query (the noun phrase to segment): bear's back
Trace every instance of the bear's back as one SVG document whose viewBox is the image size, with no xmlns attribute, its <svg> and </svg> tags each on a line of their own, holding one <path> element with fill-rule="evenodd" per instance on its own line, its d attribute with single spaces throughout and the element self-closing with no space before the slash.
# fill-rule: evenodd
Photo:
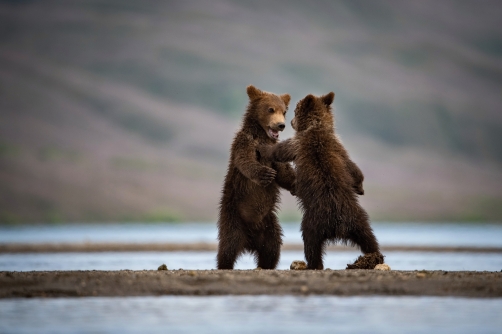
<svg viewBox="0 0 502 334">
<path fill-rule="evenodd" d="M 326 129 L 309 129 L 300 135 L 298 143 L 299 145 L 295 163 L 297 167 L 297 193 L 299 198 L 305 203 L 310 203 L 309 206 L 323 206 L 329 203 L 351 200 L 354 198 L 352 187 L 352 177 L 347 169 L 342 153 L 344 149 L 342 144 L 335 136 L 332 130 Z"/>
</svg>

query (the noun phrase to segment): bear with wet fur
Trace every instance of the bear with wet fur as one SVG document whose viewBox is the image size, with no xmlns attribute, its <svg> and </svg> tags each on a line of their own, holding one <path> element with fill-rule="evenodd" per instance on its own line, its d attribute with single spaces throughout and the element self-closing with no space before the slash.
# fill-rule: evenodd
<svg viewBox="0 0 502 334">
<path fill-rule="evenodd" d="M 261 146 L 259 150 L 263 157 L 277 161 L 294 161 L 296 165 L 296 195 L 299 199 L 303 215 L 301 226 L 305 255 L 308 269 L 323 269 L 323 261 L 324 249 L 327 243 L 339 241 L 359 246 L 361 250 L 370 261 L 359 261 L 358 263 L 368 263 L 364 266 L 357 266 L 358 269 L 373 269 L 376 264 L 383 263 L 383 257 L 380 252 L 378 243 L 369 224 L 369 218 L 366 212 L 360 205 L 356 194 L 363 194 L 363 174 L 354 162 L 350 160 L 347 152 L 335 134 L 334 121 L 331 105 L 334 99 L 334 92 L 318 98 L 310 94 L 299 102 L 295 110 L 295 116 L 291 123 L 296 132 L 294 137 L 274 146 Z M 355 268 L 349 264 L 348 269 Z"/>
<path fill-rule="evenodd" d="M 279 199 L 279 186 L 293 192 L 295 181 L 295 172 L 289 163 L 275 162 L 263 159 L 257 149 L 258 145 L 272 145 L 277 143 L 279 136 L 279 132 L 285 128 L 285 116 L 290 99 L 288 94 L 278 95 L 262 91 L 253 86 L 248 86 L 247 90 L 249 101 L 247 109 L 243 117 L 242 126 L 235 136 L 231 148 L 229 165 L 225 179 L 220 203 L 218 223 L 218 236 L 219 242 L 217 260 L 217 269 L 233 269 L 237 257 L 244 252 L 251 252 L 255 257 L 258 267 L 265 269 L 275 269 L 279 260 L 282 241 L 282 229 L 279 224 L 276 214 L 277 206 Z"/>
</svg>

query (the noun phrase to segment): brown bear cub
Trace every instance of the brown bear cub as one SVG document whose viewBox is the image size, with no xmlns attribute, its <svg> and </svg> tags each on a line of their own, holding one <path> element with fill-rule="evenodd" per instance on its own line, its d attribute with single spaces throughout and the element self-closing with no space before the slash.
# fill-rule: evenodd
<svg viewBox="0 0 502 334">
<path fill-rule="evenodd" d="M 350 160 L 347 152 L 335 134 L 331 105 L 334 99 L 334 92 L 321 97 L 309 95 L 299 102 L 295 110 L 295 116 L 291 123 L 296 132 L 295 137 L 273 146 L 260 146 L 259 150 L 263 157 L 275 161 L 294 161 L 296 165 L 296 192 L 303 214 L 301 225 L 307 269 L 323 269 L 324 248 L 327 243 L 339 241 L 359 246 L 365 255 L 361 257 L 352 265 L 348 265 L 347 269 L 373 269 L 375 265 L 383 263 L 383 257 L 379 250 L 379 245 L 370 226 L 368 215 L 358 202 L 357 194 L 363 195 L 363 174 L 354 162 Z"/>
<path fill-rule="evenodd" d="M 279 260 L 282 241 L 282 231 L 275 213 L 279 199 L 279 186 L 293 192 L 295 181 L 295 172 L 289 163 L 274 162 L 263 160 L 257 149 L 258 145 L 269 145 L 277 143 L 279 132 L 285 128 L 285 116 L 290 99 L 290 94 L 277 95 L 259 90 L 253 86 L 248 86 L 247 91 L 250 101 L 243 118 L 241 129 L 235 135 L 231 148 L 231 154 L 228 168 L 223 187 L 218 223 L 218 236 L 219 242 L 217 260 L 217 269 L 233 269 L 235 262 L 239 255 L 246 251 L 253 253 L 257 262 L 257 266 L 263 269 L 275 269 Z"/>
</svg>

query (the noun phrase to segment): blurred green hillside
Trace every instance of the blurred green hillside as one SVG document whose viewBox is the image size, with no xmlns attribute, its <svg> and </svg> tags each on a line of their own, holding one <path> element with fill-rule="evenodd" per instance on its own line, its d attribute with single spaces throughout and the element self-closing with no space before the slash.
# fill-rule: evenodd
<svg viewBox="0 0 502 334">
<path fill-rule="evenodd" d="M 215 220 L 231 141 L 248 100 L 244 89 L 249 83 L 268 91 L 292 94 L 292 111 L 296 102 L 308 93 L 320 94 L 335 90 L 336 126 L 351 154 L 366 175 L 366 195 L 360 198 L 374 220 L 502 220 L 502 29 L 499 22 L 502 15 L 502 3 L 495 1 L 300 1 L 278 2 L 256 1 L 50 1 L 0 1 L 0 223 L 63 221 L 140 220 L 158 221 Z M 284 193 L 281 215 L 282 220 L 299 219 L 295 199 Z M 293 134 L 289 127 L 280 138 L 287 138 Z"/>
</svg>

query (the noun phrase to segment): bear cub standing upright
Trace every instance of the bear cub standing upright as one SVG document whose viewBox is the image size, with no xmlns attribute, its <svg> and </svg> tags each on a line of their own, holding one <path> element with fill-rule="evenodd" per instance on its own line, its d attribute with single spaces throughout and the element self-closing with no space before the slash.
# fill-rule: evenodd
<svg viewBox="0 0 502 334">
<path fill-rule="evenodd" d="M 219 242 L 217 260 L 217 269 L 233 269 L 236 260 L 239 255 L 246 251 L 253 253 L 257 262 L 257 266 L 263 269 L 275 269 L 279 260 L 282 241 L 282 231 L 275 213 L 279 199 L 279 186 L 293 192 L 295 181 L 295 172 L 289 163 L 267 161 L 262 158 L 257 150 L 258 145 L 271 145 L 277 142 L 280 133 L 285 127 L 285 116 L 290 99 L 290 94 L 277 95 L 259 90 L 253 86 L 248 86 L 247 91 L 250 102 L 244 115 L 241 128 L 235 136 L 231 148 L 231 154 L 228 168 L 223 187 L 218 223 L 218 236 Z"/>
<path fill-rule="evenodd" d="M 296 132 L 295 137 L 273 146 L 261 146 L 259 150 L 263 157 L 276 161 L 294 161 L 296 165 L 296 195 L 299 199 L 303 215 L 301 226 L 307 269 L 323 269 L 323 254 L 327 241 L 340 241 L 358 245 L 365 256 L 361 257 L 352 265 L 348 265 L 347 269 L 373 269 L 376 264 L 383 263 L 383 257 L 380 252 L 378 243 L 369 224 L 369 216 L 359 204 L 356 194 L 363 194 L 363 174 L 355 163 L 351 161 L 346 151 L 334 131 L 334 120 L 331 108 L 334 97 L 334 92 L 321 97 L 309 95 L 299 102 L 295 110 L 295 116 L 291 123 Z"/>
</svg>

